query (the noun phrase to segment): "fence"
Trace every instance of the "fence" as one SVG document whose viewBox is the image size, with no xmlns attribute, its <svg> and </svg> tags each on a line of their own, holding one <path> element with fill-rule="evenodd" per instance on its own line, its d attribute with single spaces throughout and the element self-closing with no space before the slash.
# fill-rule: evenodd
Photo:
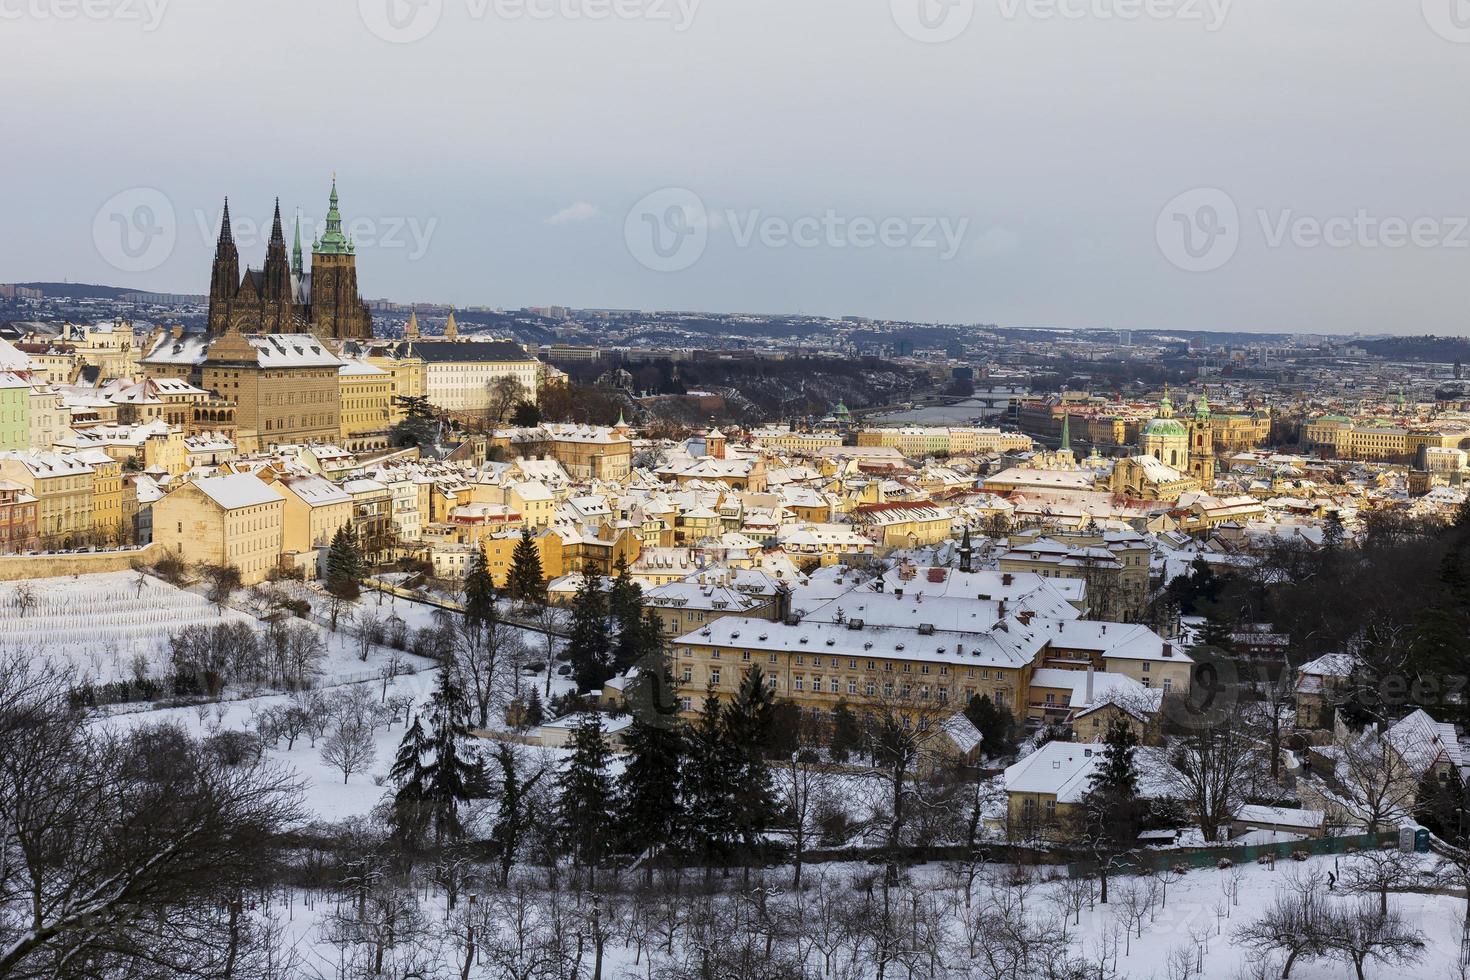
<svg viewBox="0 0 1470 980">
<path fill-rule="evenodd" d="M 1294 851 L 1303 851 L 1310 855 L 1343 854 L 1350 849 L 1369 850 L 1388 844 L 1398 845 L 1398 830 L 1375 833 L 1248 845 L 1128 852 L 1109 861 L 1110 873 L 1131 873 L 1163 871 L 1181 865 L 1194 869 L 1217 866 L 1223 858 L 1237 865 L 1253 863 L 1263 857 L 1288 861 Z M 1093 859 L 1069 863 L 1067 869 L 1069 877 L 1095 876 L 1101 864 Z"/>
</svg>

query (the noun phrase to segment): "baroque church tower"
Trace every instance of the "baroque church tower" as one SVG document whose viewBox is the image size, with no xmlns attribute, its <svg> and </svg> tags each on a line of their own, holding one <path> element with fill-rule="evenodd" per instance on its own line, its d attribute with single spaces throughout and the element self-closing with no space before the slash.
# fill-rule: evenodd
<svg viewBox="0 0 1470 980">
<path fill-rule="evenodd" d="M 1213 439 L 1213 424 L 1206 395 L 1202 392 L 1196 402 L 1193 420 L 1188 425 L 1190 443 L 1188 471 L 1189 475 L 1200 481 L 1202 488 L 1208 492 L 1212 487 L 1215 473 L 1215 459 Z"/>
</svg>

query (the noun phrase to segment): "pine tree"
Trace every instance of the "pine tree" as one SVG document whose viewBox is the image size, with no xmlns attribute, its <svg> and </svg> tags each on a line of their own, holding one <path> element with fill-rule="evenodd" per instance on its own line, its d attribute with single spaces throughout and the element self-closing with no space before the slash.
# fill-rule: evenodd
<svg viewBox="0 0 1470 980">
<path fill-rule="evenodd" d="M 497 743 L 495 758 L 500 770 L 497 817 L 490 836 L 500 849 L 500 883 L 503 888 L 506 884 L 523 836 L 530 823 L 530 816 L 527 812 L 527 796 L 548 770 L 542 769 L 522 779 L 519 773 L 519 764 L 514 750 L 508 743 Z"/>
<path fill-rule="evenodd" d="M 648 721 L 637 715 L 623 737 L 627 752 L 625 768 L 618 781 L 618 812 L 621 838 L 628 849 L 636 853 L 647 849 L 653 853 L 674 838 L 682 823 L 680 777 L 685 748 L 683 734 L 677 726 L 662 719 Z M 653 867 L 651 855 L 645 866 L 650 881 Z"/>
<path fill-rule="evenodd" d="M 423 758 L 430 748 L 420 718 L 417 713 L 400 743 L 396 756 L 388 775 L 398 788 L 394 796 L 391 818 L 395 834 L 411 850 L 417 847 L 426 828 L 428 813 L 425 804 L 425 788 L 427 771 Z"/>
<path fill-rule="evenodd" d="M 496 598 L 493 580 L 489 572 L 487 560 L 482 547 L 476 547 L 471 557 L 464 581 L 465 599 L 463 615 L 467 625 L 477 636 L 496 621 Z"/>
<path fill-rule="evenodd" d="M 724 713 L 725 738 L 735 756 L 736 766 L 732 774 L 737 832 L 747 847 L 753 847 L 764 833 L 774 815 L 775 801 L 771 774 L 765 753 L 771 736 L 774 701 L 760 665 L 754 664 L 745 673 L 736 696 L 726 707 Z"/>
<path fill-rule="evenodd" d="M 563 837 L 570 849 L 575 866 L 596 867 L 602 859 L 606 842 L 605 832 L 613 810 L 613 790 L 608 770 L 609 752 L 599 714 L 587 713 L 574 733 L 571 756 L 559 777 L 558 823 Z"/>
<path fill-rule="evenodd" d="M 858 718 L 844 698 L 838 702 L 834 710 L 832 729 L 829 745 L 829 753 L 835 762 L 844 762 L 861 747 L 862 735 L 861 726 Z"/>
<path fill-rule="evenodd" d="M 690 835 L 697 845 L 707 870 L 727 851 L 735 831 L 734 776 L 739 764 L 739 757 L 726 737 L 723 712 L 719 698 L 711 686 L 707 691 L 700 714 L 687 735 L 687 749 L 680 781 L 683 797 L 683 808 Z"/>
<path fill-rule="evenodd" d="M 436 843 L 442 843 L 445 838 L 458 838 L 463 830 L 458 813 L 459 804 L 469 799 L 480 780 L 479 768 L 461 755 L 461 747 L 471 734 L 467 723 L 468 708 L 465 696 L 449 667 L 440 669 L 437 687 L 431 697 L 429 707 L 431 730 L 427 745 L 432 760 L 425 768 L 422 794 L 427 810 L 427 818 L 434 831 Z"/>
<path fill-rule="evenodd" d="M 546 585 L 539 551 L 529 528 L 525 528 L 512 554 L 512 564 L 508 573 L 506 591 L 516 601 L 526 605 L 543 605 L 546 601 Z"/>
<path fill-rule="evenodd" d="M 342 600 L 353 600 L 359 597 L 365 568 L 361 550 L 356 533 L 351 524 L 343 524 L 334 535 L 326 557 L 326 588 L 331 595 Z"/>
<path fill-rule="evenodd" d="M 982 749 L 986 755 L 994 759 L 1008 754 L 1014 749 L 1014 720 L 1009 712 L 994 705 L 988 695 L 978 695 L 972 697 L 964 710 L 966 715 L 982 736 Z"/>
<path fill-rule="evenodd" d="M 608 627 L 606 598 L 597 575 L 589 569 L 583 573 L 583 578 L 573 601 L 573 619 L 569 632 L 565 654 L 572 666 L 574 679 L 580 690 L 589 690 L 599 687 L 613 675 L 610 666 L 612 645 Z"/>
<path fill-rule="evenodd" d="M 614 656 L 614 667 L 618 673 L 625 673 L 634 666 L 661 657 L 663 649 L 663 635 L 658 621 L 651 611 L 646 614 L 634 616 L 630 621 L 621 623 Z"/>
<path fill-rule="evenodd" d="M 615 566 L 616 573 L 608 593 L 608 605 L 609 613 L 618 624 L 620 629 L 626 628 L 627 624 L 636 622 L 642 615 L 642 589 L 632 578 L 625 558 L 620 555 Z"/>
<path fill-rule="evenodd" d="M 1137 773 L 1135 761 L 1135 751 L 1138 740 L 1131 726 L 1121 719 L 1115 719 L 1110 725 L 1106 734 L 1103 762 L 1089 777 L 1090 789 L 1102 789 L 1132 797 L 1137 793 Z"/>
<path fill-rule="evenodd" d="M 525 704 L 521 719 L 524 726 L 528 728 L 541 725 L 545 719 L 545 710 L 538 691 L 533 687 L 530 692 Z"/>
</svg>

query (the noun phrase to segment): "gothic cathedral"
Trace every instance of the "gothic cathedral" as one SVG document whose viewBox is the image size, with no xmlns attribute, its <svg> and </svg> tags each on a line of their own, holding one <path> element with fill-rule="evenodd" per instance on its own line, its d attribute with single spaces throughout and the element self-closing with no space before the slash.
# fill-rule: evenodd
<svg viewBox="0 0 1470 980">
<path fill-rule="evenodd" d="M 324 233 L 312 243 L 311 273 L 304 273 L 299 217 L 296 223 L 294 241 L 289 263 L 278 199 L 263 270 L 246 269 L 241 277 L 238 256 L 231 228 L 227 198 L 211 274 L 207 331 L 211 339 L 230 333 L 311 333 L 323 339 L 366 339 L 372 337 L 372 321 L 367 305 L 359 298 L 353 242 L 343 234 L 334 175 Z"/>
</svg>

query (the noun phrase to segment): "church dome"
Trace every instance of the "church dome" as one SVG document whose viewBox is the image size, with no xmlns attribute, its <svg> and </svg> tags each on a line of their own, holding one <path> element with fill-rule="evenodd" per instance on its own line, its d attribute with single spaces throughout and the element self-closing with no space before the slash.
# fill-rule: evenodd
<svg viewBox="0 0 1470 980">
<path fill-rule="evenodd" d="M 1181 423 L 1171 418 L 1157 417 L 1147 423 L 1143 431 L 1143 436 L 1170 436 L 1187 437 L 1187 431 Z"/>
</svg>

